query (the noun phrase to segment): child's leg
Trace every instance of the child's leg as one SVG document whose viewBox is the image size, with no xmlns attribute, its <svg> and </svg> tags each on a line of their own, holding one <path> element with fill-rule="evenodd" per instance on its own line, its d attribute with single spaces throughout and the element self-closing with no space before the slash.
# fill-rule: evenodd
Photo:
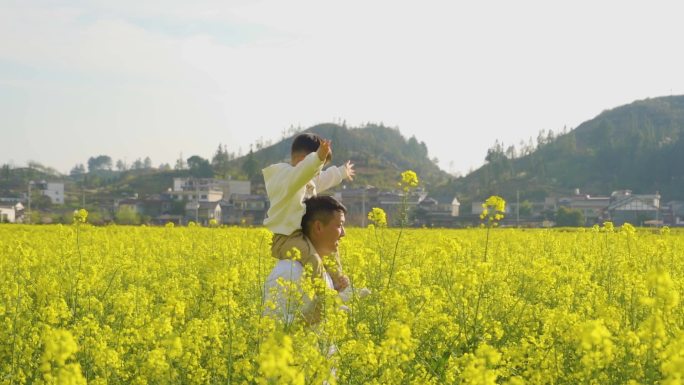
<svg viewBox="0 0 684 385">
<path fill-rule="evenodd" d="M 320 258 L 304 235 L 300 230 L 298 230 L 287 236 L 279 234 L 274 234 L 272 246 L 272 256 L 278 259 L 295 259 L 296 253 L 293 249 L 297 249 L 300 255 L 298 261 L 305 267 L 310 264 L 313 268 L 312 277 L 319 277 L 323 278 L 324 267 Z"/>
</svg>

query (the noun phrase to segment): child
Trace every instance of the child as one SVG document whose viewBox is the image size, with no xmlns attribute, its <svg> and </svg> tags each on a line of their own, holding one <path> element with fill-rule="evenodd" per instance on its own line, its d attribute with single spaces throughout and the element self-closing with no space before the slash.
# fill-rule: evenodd
<svg viewBox="0 0 684 385">
<path fill-rule="evenodd" d="M 292 259 L 291 250 L 296 247 L 301 253 L 300 263 L 304 266 L 312 264 L 314 277 L 323 277 L 326 270 L 332 279 L 334 288 L 339 292 L 344 290 L 349 284 L 349 278 L 342 273 L 341 264 L 338 253 L 334 253 L 335 267 L 327 270 L 321 259 L 327 256 L 319 256 L 302 232 L 301 222 L 305 212 L 304 200 L 341 183 L 344 178 L 352 180 L 354 175 L 353 165 L 349 160 L 341 167 L 332 166 L 321 172 L 325 163 L 331 160 L 332 156 L 331 142 L 311 133 L 299 134 L 294 140 L 291 149 L 291 162 L 274 164 L 262 170 L 264 177 L 266 190 L 271 204 L 263 224 L 274 233 L 271 250 L 274 258 L 281 259 Z"/>
</svg>

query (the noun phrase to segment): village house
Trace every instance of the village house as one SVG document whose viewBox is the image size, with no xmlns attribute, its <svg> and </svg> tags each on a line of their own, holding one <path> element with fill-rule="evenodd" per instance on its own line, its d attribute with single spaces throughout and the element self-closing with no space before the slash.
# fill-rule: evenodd
<svg viewBox="0 0 684 385">
<path fill-rule="evenodd" d="M 662 211 L 663 215 L 663 220 L 664 224 L 669 226 L 676 227 L 684 226 L 684 201 L 670 201 L 664 206 Z"/>
<path fill-rule="evenodd" d="M 206 227 L 212 219 L 215 219 L 220 225 L 222 217 L 222 209 L 219 201 L 213 202 L 207 202 L 202 201 L 198 202 L 188 202 L 185 206 L 185 219 L 186 223 L 192 221 Z"/>
<path fill-rule="evenodd" d="M 347 225 L 365 227 L 368 221 L 367 216 L 369 211 L 374 207 L 379 207 L 379 189 L 369 185 L 358 188 L 346 188 L 344 185 L 342 190 L 335 193 L 334 196 L 346 207 L 347 211 L 345 218 Z"/>
<path fill-rule="evenodd" d="M 119 200 L 115 202 L 115 210 L 129 209 L 139 215 L 143 216 L 147 216 L 151 218 L 155 218 L 159 216 L 169 214 L 172 208 L 172 203 L 173 203 L 169 197 L 164 195 L 154 195 L 144 199 L 138 199 L 136 194 L 136 197 Z"/>
<path fill-rule="evenodd" d="M 222 223 L 230 225 L 259 225 L 263 224 L 269 205 L 266 196 L 250 194 L 232 194 L 230 201 L 221 201 L 222 211 Z"/>
<path fill-rule="evenodd" d="M 40 194 L 48 197 L 52 204 L 57 204 L 59 205 L 64 204 L 64 183 L 58 182 L 48 182 L 43 180 L 38 182 L 30 182 L 30 185 L 34 190 L 39 191 Z"/>
<path fill-rule="evenodd" d="M 23 220 L 24 206 L 19 202 L 14 204 L 10 204 L 0 203 L 0 223 L 15 223 Z"/>
<path fill-rule="evenodd" d="M 366 227 L 367 221 L 367 215 L 370 210 L 375 207 L 383 209 L 387 216 L 388 224 L 395 225 L 399 220 L 399 213 L 404 203 L 409 212 L 416 208 L 419 202 L 428 195 L 421 189 L 417 189 L 411 193 L 404 199 L 404 192 L 382 191 L 372 186 L 365 187 L 356 189 L 344 189 L 334 194 L 335 198 L 344 204 L 347 209 L 347 214 L 345 215 L 346 223 L 350 225 Z"/>
<path fill-rule="evenodd" d="M 232 194 L 250 194 L 251 187 L 251 183 L 248 181 L 226 180 L 210 178 L 174 178 L 172 189 L 168 192 L 172 199 L 178 201 L 217 202 L 221 200 L 229 200 Z"/>
<path fill-rule="evenodd" d="M 458 219 L 460 208 L 460 203 L 456 197 L 449 203 L 440 203 L 435 198 L 427 197 L 420 201 L 414 213 L 415 221 L 415 225 L 419 226 L 434 227 L 455 227 L 460 225 Z"/>
<path fill-rule="evenodd" d="M 593 197 L 588 194 L 580 194 L 580 190 L 576 188 L 574 196 L 562 197 L 557 200 L 557 206 L 578 210 L 584 215 L 585 225 L 591 225 L 603 222 L 606 216 L 606 211 L 611 204 L 612 198 L 603 196 Z"/>
<path fill-rule="evenodd" d="M 651 194 L 632 194 L 632 190 L 618 190 L 611 193 L 611 202 L 606 210 L 611 221 L 616 225 L 620 225 L 627 223 L 639 226 L 648 225 L 658 225 L 662 224 L 662 219 L 660 216 L 660 197 L 659 193 Z"/>
</svg>

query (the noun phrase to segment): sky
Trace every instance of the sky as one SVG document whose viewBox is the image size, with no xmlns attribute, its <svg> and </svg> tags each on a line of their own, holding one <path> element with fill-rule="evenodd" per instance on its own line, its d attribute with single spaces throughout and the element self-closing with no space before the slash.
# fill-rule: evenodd
<svg viewBox="0 0 684 385">
<path fill-rule="evenodd" d="M 77 164 L 101 153 L 130 164 L 149 155 L 155 166 L 196 155 L 211 159 L 220 142 L 230 151 L 246 153 L 257 140 L 278 142 L 288 127 L 307 127 L 326 122 L 343 122 L 352 127 L 372 122 L 398 128 L 406 138 L 413 136 L 426 143 L 429 153 L 445 171 L 464 174 L 482 165 L 488 148 L 498 139 L 507 146 L 536 137 L 539 131 L 571 129 L 609 109 L 643 99 L 684 93 L 684 64 L 682 7 L 677 1 L 521 1 L 285 0 L 217 1 L 141 0 L 0 0 L 0 163 L 20 167 L 32 160 L 66 173 Z"/>
</svg>

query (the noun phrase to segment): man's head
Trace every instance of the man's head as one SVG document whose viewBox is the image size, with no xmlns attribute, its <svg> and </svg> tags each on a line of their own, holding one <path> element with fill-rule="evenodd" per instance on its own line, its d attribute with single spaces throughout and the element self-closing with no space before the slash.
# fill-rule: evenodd
<svg viewBox="0 0 684 385">
<path fill-rule="evenodd" d="M 334 197 L 328 196 L 317 196 L 308 199 L 304 202 L 306 206 L 306 212 L 302 219 L 302 231 L 309 239 L 320 256 L 324 256 L 329 255 L 337 251 L 339 239 L 345 235 L 344 227 L 346 208 L 338 201 Z"/>
<path fill-rule="evenodd" d="M 292 144 L 291 149 L 291 156 L 292 164 L 295 165 L 301 161 L 305 157 L 309 154 L 318 150 L 319 147 L 323 140 L 319 135 L 312 133 L 304 133 L 296 136 Z M 329 156 L 326 162 L 328 162 L 331 160 Z"/>
</svg>

